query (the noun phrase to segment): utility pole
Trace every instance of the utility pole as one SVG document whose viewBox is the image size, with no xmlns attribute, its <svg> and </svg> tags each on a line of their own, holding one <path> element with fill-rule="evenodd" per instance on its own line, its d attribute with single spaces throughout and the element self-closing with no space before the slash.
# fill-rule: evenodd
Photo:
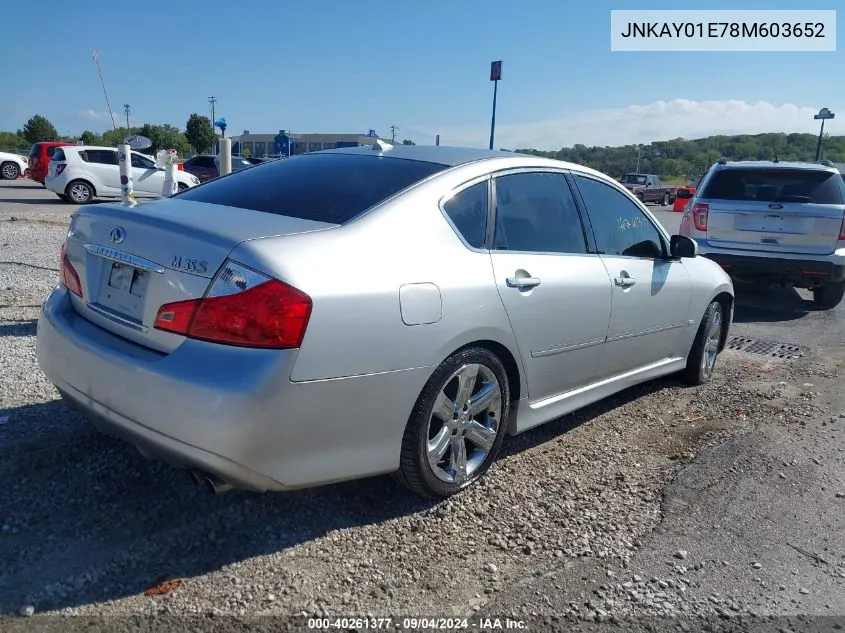
<svg viewBox="0 0 845 633">
<path fill-rule="evenodd" d="M 217 98 L 213 96 L 209 96 L 208 100 L 211 105 L 211 109 L 212 127 L 214 127 L 215 119 L 215 105 L 217 101 Z"/>
<path fill-rule="evenodd" d="M 129 104 L 125 104 L 123 105 L 124 109 L 126 118 L 126 122 L 127 134 L 129 131 L 130 127 L 129 122 L 130 106 Z"/>
<path fill-rule="evenodd" d="M 396 130 L 397 129 L 395 125 L 391 125 L 390 127 L 391 133 L 391 140 L 395 142 Z"/>
<path fill-rule="evenodd" d="M 207 98 L 211 105 L 211 110 L 212 118 L 211 116 L 212 129 L 216 138 L 215 121 L 215 105 L 217 101 L 216 97 L 211 96 Z M 216 140 L 212 149 L 215 153 L 219 153 L 218 152 Z"/>
</svg>

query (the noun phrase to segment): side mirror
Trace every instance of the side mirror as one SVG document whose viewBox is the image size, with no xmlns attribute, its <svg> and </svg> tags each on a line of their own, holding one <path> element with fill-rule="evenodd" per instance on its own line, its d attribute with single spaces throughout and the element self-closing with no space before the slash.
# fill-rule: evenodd
<svg viewBox="0 0 845 633">
<path fill-rule="evenodd" d="M 698 246 L 695 241 L 688 237 L 680 235 L 673 235 L 670 239 L 670 253 L 672 257 L 679 258 L 692 258 L 697 256 Z"/>
</svg>

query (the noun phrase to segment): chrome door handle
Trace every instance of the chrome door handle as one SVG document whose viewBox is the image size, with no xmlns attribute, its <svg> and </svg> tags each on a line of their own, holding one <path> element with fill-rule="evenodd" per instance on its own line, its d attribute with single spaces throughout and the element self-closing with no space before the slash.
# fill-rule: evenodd
<svg viewBox="0 0 845 633">
<path fill-rule="evenodd" d="M 521 289 L 526 288 L 531 288 L 540 285 L 541 281 L 539 278 L 529 277 L 513 277 L 505 279 L 508 287 Z"/>
<path fill-rule="evenodd" d="M 628 287 L 632 286 L 637 282 L 633 278 L 627 277 L 615 277 L 615 285 L 623 287 Z"/>
</svg>

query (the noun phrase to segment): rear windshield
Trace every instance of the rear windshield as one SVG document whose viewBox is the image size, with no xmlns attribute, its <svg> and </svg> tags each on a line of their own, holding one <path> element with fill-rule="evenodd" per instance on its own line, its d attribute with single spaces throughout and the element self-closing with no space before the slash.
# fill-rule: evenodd
<svg viewBox="0 0 845 633">
<path fill-rule="evenodd" d="M 39 153 L 39 144 L 34 144 L 31 149 L 29 155 L 30 157 L 37 156 Z"/>
<path fill-rule="evenodd" d="M 306 154 L 242 170 L 179 194 L 177 198 L 240 208 L 333 224 L 342 224 L 385 199 L 415 183 L 445 169 L 447 165 L 377 156 L 342 154 Z"/>
<path fill-rule="evenodd" d="M 706 199 L 777 202 L 789 202 L 819 204 L 843 204 L 845 200 L 842 179 L 834 172 L 807 169 L 728 169 L 714 172 L 704 185 L 700 197 Z"/>
</svg>

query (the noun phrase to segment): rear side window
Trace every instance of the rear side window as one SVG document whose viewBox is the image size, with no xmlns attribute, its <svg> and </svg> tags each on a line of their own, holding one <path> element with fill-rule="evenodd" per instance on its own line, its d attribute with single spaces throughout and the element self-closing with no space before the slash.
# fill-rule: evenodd
<svg viewBox="0 0 845 633">
<path fill-rule="evenodd" d="M 462 190 L 444 203 L 443 208 L 446 214 L 454 225 L 458 232 L 471 247 L 481 248 L 485 245 L 488 213 L 488 182 L 485 180 Z"/>
<path fill-rule="evenodd" d="M 832 172 L 807 169 L 726 169 L 715 172 L 707 179 L 699 196 L 706 199 L 772 202 L 788 202 L 818 204 L 844 204 L 845 200 L 841 179 L 838 174 Z"/>
<path fill-rule="evenodd" d="M 276 161 L 254 169 L 244 169 L 181 194 L 180 199 L 223 205 L 326 223 L 343 224 L 378 203 L 411 185 L 445 169 L 447 165 L 377 156 L 341 154 L 313 154 L 293 157 L 282 161 Z"/>
<path fill-rule="evenodd" d="M 65 161 L 66 159 L 64 151 L 61 149 L 57 149 L 57 150 L 54 154 L 52 160 L 57 161 Z"/>
<path fill-rule="evenodd" d="M 117 152 L 110 150 L 85 150 L 84 152 L 80 152 L 80 156 L 87 162 L 92 163 L 111 165 L 118 165 Z"/>
</svg>

